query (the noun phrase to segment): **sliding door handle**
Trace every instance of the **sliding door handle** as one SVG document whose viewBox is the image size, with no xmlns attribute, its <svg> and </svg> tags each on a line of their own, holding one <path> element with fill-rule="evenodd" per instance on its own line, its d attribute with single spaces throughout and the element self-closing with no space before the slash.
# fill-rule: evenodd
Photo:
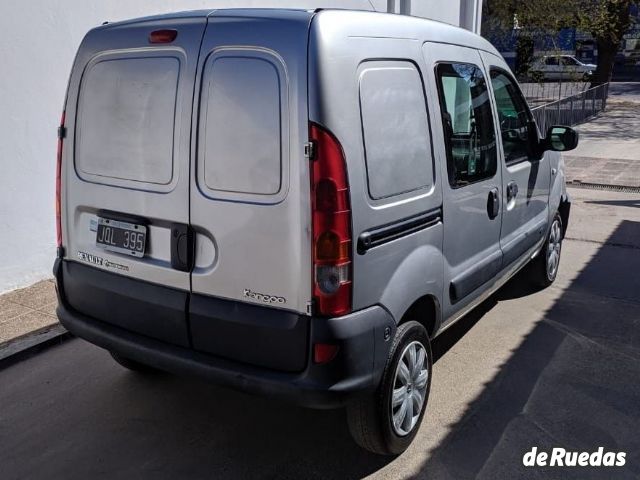
<svg viewBox="0 0 640 480">
<path fill-rule="evenodd" d="M 487 212 L 490 219 L 494 219 L 498 216 L 500 205 L 499 196 L 499 192 L 498 188 L 492 188 L 489 192 L 487 203 Z"/>
</svg>

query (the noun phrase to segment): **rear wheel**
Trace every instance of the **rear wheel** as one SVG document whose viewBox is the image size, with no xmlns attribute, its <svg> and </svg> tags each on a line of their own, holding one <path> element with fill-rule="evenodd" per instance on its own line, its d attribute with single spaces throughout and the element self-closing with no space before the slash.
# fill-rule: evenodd
<svg viewBox="0 0 640 480">
<path fill-rule="evenodd" d="M 143 373 L 152 373 L 160 371 L 147 365 L 128 358 L 114 352 L 110 352 L 111 355 L 116 362 L 122 366 L 132 371 Z"/>
<path fill-rule="evenodd" d="M 362 447 L 372 452 L 383 455 L 396 455 L 401 453 L 410 445 L 416 434 L 425 411 L 430 389 L 432 370 L 432 357 L 429 339 L 425 328 L 417 321 L 409 321 L 399 326 L 394 339 L 380 384 L 375 393 L 359 398 L 347 407 L 349 429 L 355 441 Z"/>
<path fill-rule="evenodd" d="M 563 235 L 563 231 L 562 220 L 559 213 L 556 213 L 554 217 L 543 248 L 539 255 L 531 262 L 531 276 L 534 283 L 541 287 L 549 287 L 555 280 L 558 272 L 561 254 Z"/>
</svg>

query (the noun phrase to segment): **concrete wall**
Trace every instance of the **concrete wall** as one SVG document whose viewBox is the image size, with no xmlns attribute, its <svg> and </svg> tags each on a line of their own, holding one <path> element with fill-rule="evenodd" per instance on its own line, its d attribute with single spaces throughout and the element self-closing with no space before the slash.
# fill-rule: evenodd
<svg viewBox="0 0 640 480">
<path fill-rule="evenodd" d="M 112 21 L 164 12 L 203 8 L 222 8 L 226 6 L 272 6 L 308 8 L 338 6 L 344 8 L 374 8 L 385 12 L 390 5 L 392 11 L 410 13 L 458 24 L 461 17 L 462 5 L 452 0 L 398 0 L 398 6 L 391 0 L 336 0 L 332 1 L 300 0 L 32 0 L 16 2 L 3 2 L 0 15 L 0 31 L 3 37 L 0 48 L 0 292 L 23 286 L 50 275 L 55 252 L 54 191 L 56 132 L 70 68 L 77 48 L 87 30 L 107 20 Z"/>
</svg>

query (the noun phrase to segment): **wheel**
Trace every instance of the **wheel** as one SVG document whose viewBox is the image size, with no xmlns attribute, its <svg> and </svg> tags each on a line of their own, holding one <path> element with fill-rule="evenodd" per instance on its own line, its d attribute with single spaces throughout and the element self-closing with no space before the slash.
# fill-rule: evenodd
<svg viewBox="0 0 640 480">
<path fill-rule="evenodd" d="M 347 406 L 347 416 L 350 432 L 356 442 L 365 449 L 381 455 L 396 455 L 401 453 L 410 445 L 416 434 L 425 411 L 430 390 L 432 371 L 432 355 L 429 339 L 425 328 L 415 320 L 400 324 L 394 338 L 380 384 L 374 393 L 359 398 Z"/>
<path fill-rule="evenodd" d="M 143 364 L 114 352 L 110 352 L 111 355 L 116 362 L 122 366 L 132 371 L 143 373 L 154 373 L 160 371 L 145 364 Z"/>
<path fill-rule="evenodd" d="M 536 285 L 545 288 L 549 286 L 555 281 L 558 271 L 560 261 L 563 236 L 563 231 L 562 220 L 558 212 L 556 213 L 551 224 L 544 246 L 541 252 L 531 263 L 531 278 Z"/>
</svg>

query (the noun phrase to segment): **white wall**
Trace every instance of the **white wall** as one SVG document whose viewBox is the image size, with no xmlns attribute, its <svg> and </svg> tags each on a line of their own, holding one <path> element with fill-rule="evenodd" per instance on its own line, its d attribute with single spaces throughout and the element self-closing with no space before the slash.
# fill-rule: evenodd
<svg viewBox="0 0 640 480">
<path fill-rule="evenodd" d="M 465 28 L 476 33 L 480 33 L 482 4 L 482 0 L 387 0 L 387 10 L 391 12 L 434 19 L 447 23 Z"/>
<path fill-rule="evenodd" d="M 56 134 L 69 72 L 76 50 L 84 34 L 91 28 L 107 20 L 112 21 L 171 11 L 232 6 L 326 7 L 367 8 L 371 5 L 384 12 L 389 4 L 386 0 L 236 0 L 31 0 L 3 2 L 0 12 L 0 31 L 3 37 L 0 43 L 0 292 L 23 286 L 49 276 L 55 255 L 54 199 Z M 456 24 L 460 16 L 460 4 L 450 0 L 397 0 L 410 7 L 412 13 L 442 20 Z"/>
</svg>

